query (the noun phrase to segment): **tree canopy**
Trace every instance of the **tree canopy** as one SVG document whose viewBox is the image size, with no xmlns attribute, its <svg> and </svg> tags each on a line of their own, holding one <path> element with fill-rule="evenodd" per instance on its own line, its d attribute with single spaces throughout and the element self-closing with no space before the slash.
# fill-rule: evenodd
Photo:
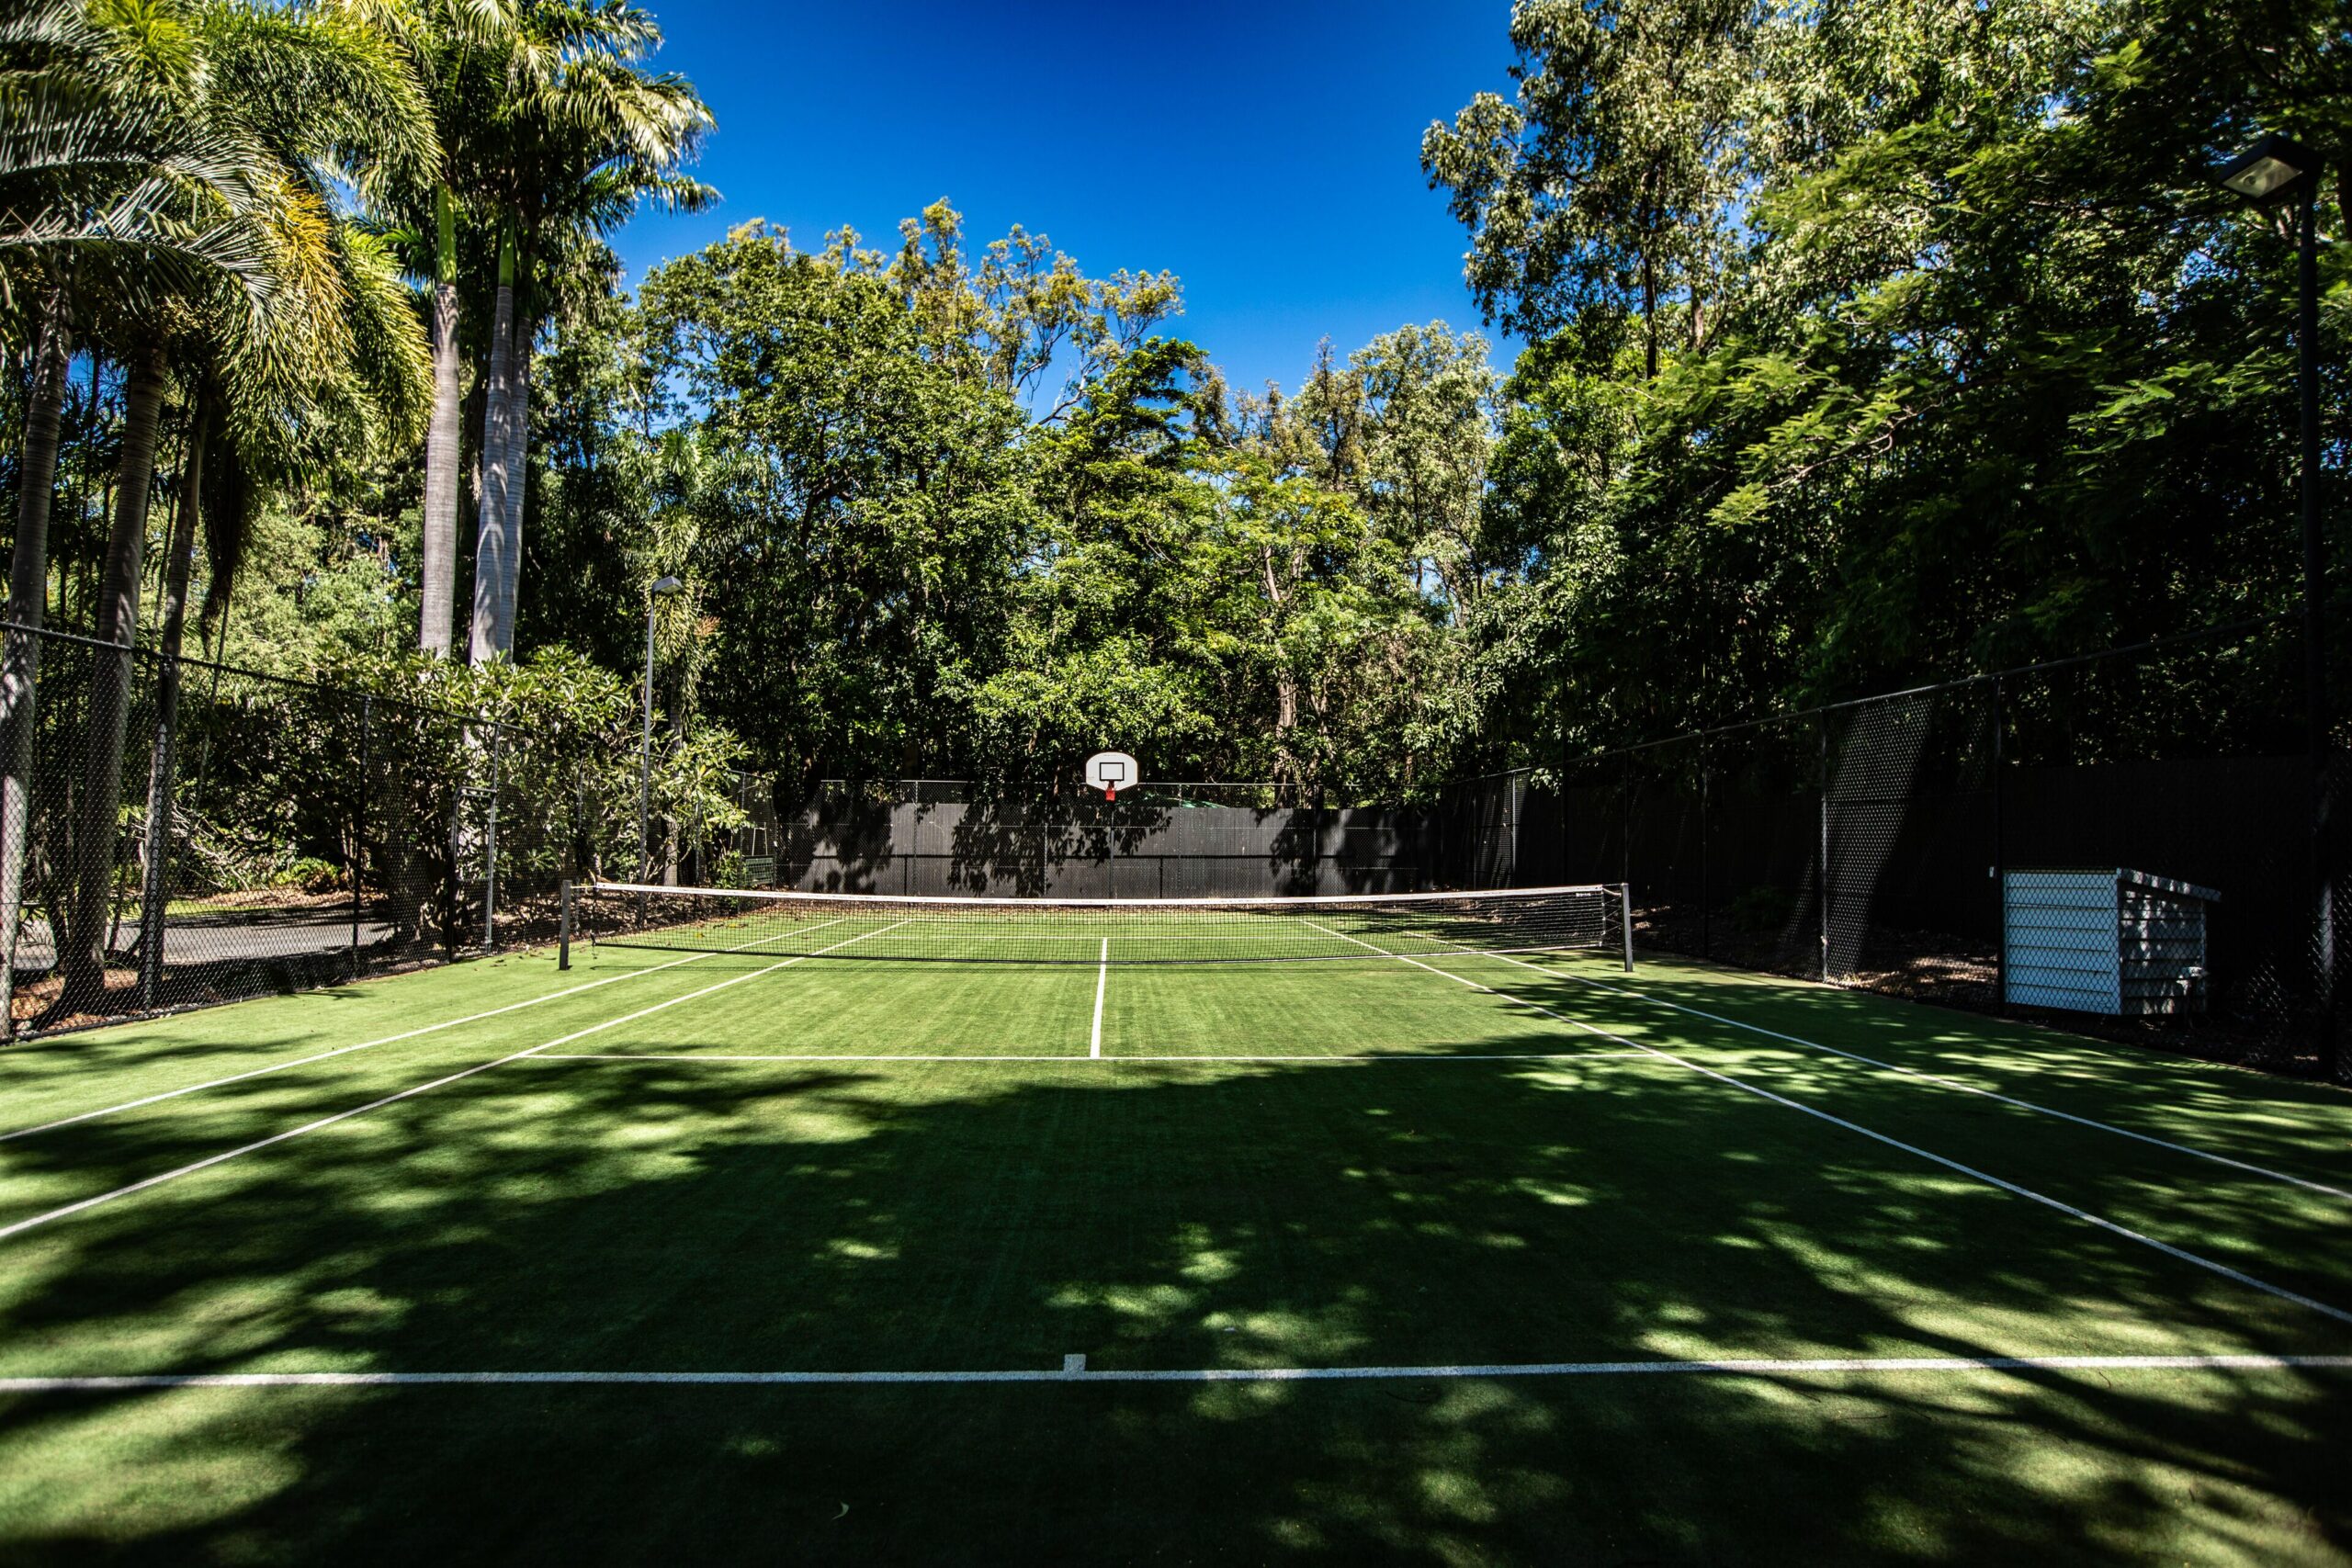
<svg viewBox="0 0 2352 1568">
<path fill-rule="evenodd" d="M 446 651 L 469 574 L 483 660 L 561 649 L 628 678 L 652 615 L 666 733 L 740 738 L 745 764 L 781 777 L 1064 776 L 1098 746 L 1135 750 L 1157 776 L 1272 778 L 1335 798 L 1408 798 L 1462 776 L 1748 715 L 2292 608 L 2296 592 L 2291 225 L 2215 187 L 2211 167 L 2263 129 L 2290 132 L 2322 153 L 2325 502 L 2340 545 L 2352 323 L 2352 42 L 2328 0 L 1831 4 L 1817 0 L 1520 0 L 1508 21 L 1514 69 L 1424 136 L 1420 173 L 1464 226 L 1465 307 L 1526 345 L 1510 366 L 1467 323 L 1404 322 L 1360 345 L 1325 344 L 1288 388 L 1234 389 L 1182 327 L 1182 282 L 1166 270 L 1091 272 L 1028 227 L 980 243 L 943 198 L 878 248 L 845 228 L 808 247 L 758 220 L 622 289 L 604 237 L 642 200 L 695 207 L 717 198 L 687 172 L 711 111 L 650 57 L 661 35 L 646 12 L 528 0 L 478 6 L 162 5 L 139 73 L 93 68 L 130 45 L 120 8 L 58 2 L 0 29 L 0 321 L 12 499 L 59 507 L 54 528 L 17 503 L 18 562 L 52 620 L 98 627 L 108 561 L 164 579 L 175 559 L 209 595 L 214 649 L 279 669 Z M 129 465 L 209 520 L 183 549 L 120 547 L 126 434 L 154 444 Z M 252 563 L 247 603 L 223 614 L 240 560 Z"/>
</svg>

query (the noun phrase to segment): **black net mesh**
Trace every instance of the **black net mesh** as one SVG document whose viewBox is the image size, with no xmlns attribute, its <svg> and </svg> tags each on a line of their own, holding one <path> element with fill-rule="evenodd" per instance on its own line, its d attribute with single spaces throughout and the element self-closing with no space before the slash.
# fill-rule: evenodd
<svg viewBox="0 0 2352 1568">
<path fill-rule="evenodd" d="M 591 884 L 575 890 L 573 930 L 600 944 L 739 955 L 765 963 L 789 959 L 1065 965 L 1242 964 L 1301 961 L 1384 962 L 1392 958 L 1584 950 L 1623 953 L 1622 896 L 1615 887 L 1584 886 L 1479 892 L 1237 898 L 1132 898 L 943 897 Z"/>
</svg>

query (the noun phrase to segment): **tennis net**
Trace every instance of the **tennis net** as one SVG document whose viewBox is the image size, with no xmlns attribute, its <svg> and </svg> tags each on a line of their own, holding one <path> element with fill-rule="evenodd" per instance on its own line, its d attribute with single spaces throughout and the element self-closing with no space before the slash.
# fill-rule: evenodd
<svg viewBox="0 0 2352 1568">
<path fill-rule="evenodd" d="M 1624 886 L 1599 885 L 1481 892 L 1212 899 L 1104 900 L 977 897 L 954 898 L 698 888 L 594 882 L 568 889 L 564 920 L 565 958 L 574 938 L 603 945 L 762 954 L 1019 964 L 1214 964 L 1592 949 L 1632 961 Z"/>
</svg>

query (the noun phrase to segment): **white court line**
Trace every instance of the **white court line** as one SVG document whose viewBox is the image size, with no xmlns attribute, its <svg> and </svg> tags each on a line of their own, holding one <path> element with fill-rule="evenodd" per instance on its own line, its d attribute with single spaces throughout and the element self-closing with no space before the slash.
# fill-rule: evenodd
<svg viewBox="0 0 2352 1568">
<path fill-rule="evenodd" d="M 98 1393 L 202 1388 L 248 1389 L 502 1385 L 864 1385 L 1021 1384 L 1078 1382 L 1180 1383 L 1330 1382 L 1688 1375 L 1726 1377 L 2047 1371 L 2352 1370 L 2352 1355 L 2215 1354 L 1726 1359 L 1277 1368 L 1226 1368 L 1118 1371 L 1070 1366 L 1084 1358 L 1069 1357 L 1062 1370 L 809 1371 L 625 1371 L 424 1372 L 346 1371 L 0 1377 L 0 1393 Z"/>
<path fill-rule="evenodd" d="M 1107 987 L 1109 938 L 1102 939 L 1097 987 L 1093 1002 L 1090 1058 L 1098 1059 L 1102 1057 L 1102 1042 L 1103 1010 Z"/>
<path fill-rule="evenodd" d="M 1129 1064 L 1203 1063 L 1258 1063 L 1487 1062 L 1508 1061 L 1570 1062 L 1600 1059 L 1656 1059 L 1658 1054 L 1649 1049 L 1623 1051 L 1466 1055 L 1424 1053 L 1272 1055 L 1235 1055 L 1204 1054 L 1137 1055 L 1111 1058 L 1069 1055 L 999 1055 L 951 1054 L 841 1055 L 676 1053 L 551 1053 L 536 1055 L 540 1061 L 659 1061 L 708 1063 L 1074 1063 L 1098 1061 L 1109 1068 Z"/>
<path fill-rule="evenodd" d="M 2007 1095 L 1956 1079 L 1779 1032 L 1750 1022 L 1693 1008 L 1627 987 L 1600 982 L 1569 971 L 1532 964 L 1526 965 L 1609 993 L 1623 996 L 1770 1038 L 1999 1101 L 2007 1105 L 2086 1126 L 2351 1201 L 2352 1191 L 2194 1146 Z"/>
<path fill-rule="evenodd" d="M 1895 1138 L 1805 1103 L 1541 1006 L 1403 954 L 1390 953 L 1392 957 L 1468 987 L 1511 1001 L 1588 1032 L 1639 1050 L 1645 1049 L 1661 1058 L 1747 1093 L 1832 1124 L 2063 1213 L 2212 1273 L 2346 1324 L 2352 1324 L 2352 1313 L 2257 1278 L 2219 1261 L 2158 1239 L 2069 1203 Z M 1550 976 L 1540 966 L 1497 953 L 1489 955 Z"/>
<path fill-rule="evenodd" d="M 641 969 L 634 969 L 473 1014 L 149 1096 L 1 1134 L 1 1143 L 149 1105 L 180 1096 L 225 1086 L 387 1043 L 392 1043 L 533 1007 L 612 984 L 653 974 L 724 953 L 740 953 L 781 938 L 772 935 L 731 948 L 695 953 Z M 850 917 L 843 916 L 783 934 L 796 934 L 842 922 Z"/>
<path fill-rule="evenodd" d="M 318 1119 L 288 1130 L 1 1227 L 0 1240 L 113 1201 L 126 1197 L 476 1075 L 669 1009 L 895 929 L 902 921 L 853 937 L 810 953 L 796 955 L 702 988 L 585 1028 L 547 1043 L 381 1098 L 356 1108 Z"/>
</svg>

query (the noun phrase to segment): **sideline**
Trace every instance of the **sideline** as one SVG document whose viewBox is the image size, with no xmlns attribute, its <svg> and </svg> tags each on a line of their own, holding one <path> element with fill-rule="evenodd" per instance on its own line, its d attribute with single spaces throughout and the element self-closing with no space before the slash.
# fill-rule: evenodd
<svg viewBox="0 0 2352 1568">
<path fill-rule="evenodd" d="M 2352 1191 L 2344 1189 L 2088 1117 L 2033 1102 L 1943 1076 L 1790 1034 L 1737 1019 L 1700 1010 L 1624 987 L 1606 983 L 1572 972 L 1498 953 L 1489 955 L 1576 983 L 1786 1043 L 1992 1100 L 2015 1107 L 2212 1162 L 2250 1174 L 2352 1201 Z"/>
<path fill-rule="evenodd" d="M 1579 1030 L 1652 1055 L 1746 1093 L 1812 1117 L 2057 1212 L 2216 1275 L 2351 1325 L 2352 1313 L 2263 1280 L 2210 1258 L 2167 1243 L 2084 1209 L 1793 1099 L 1569 1016 L 1403 954 L 1387 953 L 1388 956 L 1559 1021 Z M 1553 972 L 1518 959 L 1506 959 L 1550 977 Z M 1348 936 L 1378 953 L 1386 951 Z"/>
<path fill-rule="evenodd" d="M 0 1227 L 0 1240 L 205 1169 L 490 1070 L 764 976 L 905 924 L 900 920 L 806 954 L 796 955 L 545 1043 L 379 1099 L 351 1110 L 333 1114 L 132 1183 Z"/>
</svg>

